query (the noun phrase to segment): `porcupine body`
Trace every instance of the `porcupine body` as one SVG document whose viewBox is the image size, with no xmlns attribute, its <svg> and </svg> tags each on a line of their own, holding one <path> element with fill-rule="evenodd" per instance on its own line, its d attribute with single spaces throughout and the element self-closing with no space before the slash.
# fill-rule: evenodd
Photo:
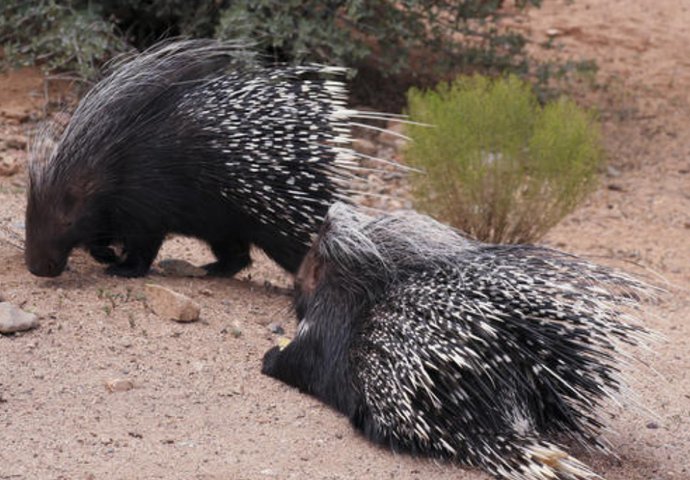
<svg viewBox="0 0 690 480">
<path fill-rule="evenodd" d="M 218 261 L 206 266 L 208 272 L 230 276 L 250 264 L 249 245 L 257 245 L 288 272 L 295 272 L 309 246 L 310 235 L 316 232 L 330 204 L 346 197 L 346 184 L 354 153 L 348 148 L 350 119 L 358 114 L 344 107 L 344 86 L 332 76 L 338 68 L 315 66 L 259 66 L 243 49 L 231 44 L 202 39 L 165 43 L 119 64 L 83 98 L 55 146 L 46 154 L 34 155 L 30 163 L 25 256 L 29 271 L 39 276 L 56 276 L 62 272 L 72 249 L 82 245 L 99 261 L 110 264 L 108 273 L 132 277 L 146 274 L 168 232 L 201 238 L 209 244 Z M 122 255 L 116 254 L 113 245 L 122 245 Z"/>
<path fill-rule="evenodd" d="M 492 245 L 475 242 L 425 216 L 412 213 L 386 215 L 375 219 L 338 203 L 330 211 L 320 233 L 297 274 L 295 309 L 300 320 L 296 337 L 283 349 L 270 349 L 264 357 L 263 372 L 315 396 L 344 413 L 368 438 L 397 450 L 453 459 L 464 464 L 481 467 L 498 478 L 529 480 L 596 478 L 596 474 L 553 442 L 553 436 L 565 434 L 591 446 L 605 448 L 597 433 L 602 425 L 597 414 L 603 402 L 623 387 L 619 369 L 627 357 L 620 344 L 636 344 L 649 333 L 624 321 L 649 287 L 623 274 L 550 249 L 525 245 Z"/>
</svg>

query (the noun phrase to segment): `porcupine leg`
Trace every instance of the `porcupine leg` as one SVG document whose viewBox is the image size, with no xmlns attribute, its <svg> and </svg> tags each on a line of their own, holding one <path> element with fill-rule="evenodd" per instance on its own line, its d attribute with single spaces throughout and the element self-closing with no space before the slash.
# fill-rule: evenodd
<svg viewBox="0 0 690 480">
<path fill-rule="evenodd" d="M 307 348 L 307 344 L 298 340 L 294 340 L 283 349 L 276 346 L 265 353 L 262 364 L 262 373 L 285 383 L 300 390 L 310 392 L 309 385 L 312 383 L 310 379 L 312 372 L 315 367 L 317 358 L 314 352 Z"/>
<path fill-rule="evenodd" d="M 213 254 L 217 257 L 217 261 L 202 266 L 210 276 L 231 277 L 251 264 L 250 252 L 250 243 L 245 241 L 236 239 L 226 240 L 213 243 L 210 244 Z"/>
<path fill-rule="evenodd" d="M 120 257 L 116 253 L 114 249 L 110 247 L 112 239 L 108 237 L 99 237 L 99 238 L 87 244 L 86 247 L 89 253 L 97 262 L 105 264 L 113 264 L 119 261 Z"/>
<path fill-rule="evenodd" d="M 146 275 L 162 244 L 164 237 L 161 233 L 150 235 L 126 238 L 124 242 L 125 259 L 119 263 L 109 266 L 105 271 L 110 275 L 125 277 L 140 277 Z"/>
</svg>

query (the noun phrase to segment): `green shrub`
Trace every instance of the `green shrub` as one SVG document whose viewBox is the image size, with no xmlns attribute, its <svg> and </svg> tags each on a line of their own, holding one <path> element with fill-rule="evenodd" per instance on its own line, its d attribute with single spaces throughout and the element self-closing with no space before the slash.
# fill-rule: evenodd
<svg viewBox="0 0 690 480">
<path fill-rule="evenodd" d="M 292 62 L 315 62 L 348 66 L 359 71 L 352 84 L 355 101 L 384 109 L 399 109 L 404 103 L 404 91 L 412 85 L 431 85 L 450 73 L 479 71 L 489 73 L 514 72 L 526 75 L 530 69 L 530 62 L 525 51 L 526 39 L 522 34 L 498 27 L 505 3 L 513 4 L 518 9 L 541 5 L 541 0 L 409 0 L 405 1 L 383 0 L 372 1 L 350 0 L 230 0 L 222 13 L 215 34 L 217 38 L 235 38 L 239 35 L 250 40 L 274 60 Z"/>
<path fill-rule="evenodd" d="M 540 5 L 541 0 L 405 0 L 132 0 L 4 0 L 0 6 L 0 37 L 8 59 L 25 63 L 39 62 L 51 69 L 73 70 L 91 77 L 93 65 L 123 49 L 124 43 L 142 50 L 164 37 L 177 36 L 231 38 L 243 37 L 270 59 L 289 63 L 312 62 L 343 65 L 359 71 L 353 87 L 357 101 L 387 109 L 400 107 L 404 99 L 402 93 L 411 85 L 429 85 L 452 73 L 477 71 L 495 74 L 507 71 L 526 74 L 532 67 L 525 50 L 526 38 L 521 34 L 498 26 L 503 13 L 505 4 L 512 4 L 518 9 Z"/>
<path fill-rule="evenodd" d="M 502 0 L 410 0 L 402 2 L 386 0 L 364 2 L 360 0 L 230 0 L 222 13 L 215 35 L 221 38 L 234 38 L 239 34 L 250 39 L 282 60 L 295 61 L 315 61 L 357 66 L 375 53 L 378 67 L 388 74 L 396 74 L 410 69 L 410 54 L 423 52 L 432 56 L 429 68 L 443 68 L 463 66 L 507 68 L 523 68 L 525 38 L 514 32 L 498 31 L 495 25 L 501 15 Z M 519 8 L 540 4 L 540 0 L 519 0 L 512 2 Z M 419 74 L 417 69 L 409 73 Z"/>
<path fill-rule="evenodd" d="M 126 43 L 116 34 L 114 25 L 106 21 L 100 16 L 98 11 L 86 5 L 81 8 L 76 8 L 79 2 L 52 0 L 43 0 L 32 2 L 21 0 L 5 0 L 0 8 L 0 43 L 3 49 L 4 63 L 14 66 L 40 64 L 50 71 L 72 71 L 82 78 L 91 78 L 95 77 L 102 62 L 127 49 Z"/>
<path fill-rule="evenodd" d="M 500 243 L 517 243 L 537 240 L 576 206 L 593 187 L 603 154 L 598 126 L 592 114 L 584 111 L 570 100 L 562 99 L 541 106 L 529 85 L 514 76 L 492 81 L 480 76 L 458 78 L 453 84 L 442 84 L 434 91 L 409 90 L 408 105 L 411 120 L 432 125 L 431 127 L 412 125 L 407 130 L 412 140 L 404 156 L 410 165 L 424 170 L 427 174 L 415 176 L 413 183 L 416 207 L 457 227 L 482 240 Z"/>
</svg>

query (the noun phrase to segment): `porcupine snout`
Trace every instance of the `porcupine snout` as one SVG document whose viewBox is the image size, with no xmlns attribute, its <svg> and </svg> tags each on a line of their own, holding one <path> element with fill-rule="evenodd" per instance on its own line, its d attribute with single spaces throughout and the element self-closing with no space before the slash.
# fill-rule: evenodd
<svg viewBox="0 0 690 480">
<path fill-rule="evenodd" d="M 59 275 L 64 271 L 67 261 L 69 250 L 63 249 L 56 246 L 49 245 L 45 242 L 40 242 L 40 239 L 36 240 L 32 239 L 31 235 L 27 234 L 27 239 L 25 253 L 25 263 L 29 271 L 34 275 L 44 277 L 55 277 Z"/>
</svg>

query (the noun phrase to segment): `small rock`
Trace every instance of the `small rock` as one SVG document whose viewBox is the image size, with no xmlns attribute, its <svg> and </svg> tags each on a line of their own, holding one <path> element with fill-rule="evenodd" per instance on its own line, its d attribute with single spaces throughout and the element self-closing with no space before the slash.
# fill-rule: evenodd
<svg viewBox="0 0 690 480">
<path fill-rule="evenodd" d="M 162 274 L 167 276 L 188 277 L 202 277 L 207 275 L 207 271 L 202 268 L 194 265 L 184 260 L 174 259 L 164 259 L 157 264 L 162 271 Z"/>
<path fill-rule="evenodd" d="M 353 141 L 352 148 L 357 152 L 370 156 L 376 156 L 377 152 L 377 148 L 375 144 L 367 139 L 360 138 Z"/>
<path fill-rule="evenodd" d="M 652 422 L 647 423 L 646 427 L 649 429 L 656 429 L 660 428 L 660 425 L 657 423 L 652 421 Z"/>
<path fill-rule="evenodd" d="M 609 183 L 608 185 L 607 183 L 607 188 L 612 191 L 617 191 L 621 192 L 625 191 L 623 187 L 621 185 L 614 183 Z"/>
<path fill-rule="evenodd" d="M 559 36 L 563 34 L 563 31 L 557 28 L 550 28 L 546 30 L 546 35 L 549 37 L 555 37 Z"/>
<path fill-rule="evenodd" d="M 242 330 L 239 324 L 240 323 L 234 322 L 230 330 L 231 335 L 235 338 L 239 338 L 242 334 Z"/>
<path fill-rule="evenodd" d="M 612 165 L 608 165 L 606 168 L 606 172 L 609 177 L 616 178 L 621 176 L 621 172 L 619 169 Z"/>
<path fill-rule="evenodd" d="M 24 123 L 30 119 L 30 113 L 29 109 L 25 107 L 15 106 L 4 106 L 0 112 L 0 116 L 4 117 L 17 123 Z"/>
<path fill-rule="evenodd" d="M 5 143 L 8 148 L 23 150 L 27 147 L 27 140 L 24 136 L 17 135 L 5 138 Z"/>
<path fill-rule="evenodd" d="M 16 159 L 11 156 L 7 155 L 0 155 L 0 176 L 12 176 L 20 170 L 20 164 Z"/>
<path fill-rule="evenodd" d="M 200 306 L 190 298 L 184 295 L 161 286 L 152 284 L 146 284 L 145 288 L 148 306 L 159 316 L 168 319 L 180 322 L 192 322 L 198 320 L 200 315 Z"/>
<path fill-rule="evenodd" d="M 407 140 L 404 134 L 405 130 L 405 125 L 400 122 L 391 121 L 388 124 L 385 131 L 381 132 L 378 137 L 379 142 L 388 145 L 395 146 L 397 140 Z"/>
<path fill-rule="evenodd" d="M 393 141 L 393 145 L 397 151 L 401 152 L 404 151 L 408 143 L 407 139 L 400 138 Z"/>
<path fill-rule="evenodd" d="M 39 324 L 37 316 L 33 314 L 25 312 L 11 304 L 6 302 L 0 302 L 0 333 L 5 334 L 29 330 L 37 327 Z"/>
<path fill-rule="evenodd" d="M 280 324 L 276 323 L 270 323 L 268 327 L 271 332 L 275 334 L 282 335 L 285 333 L 284 329 Z"/>
<path fill-rule="evenodd" d="M 115 392 L 121 392 L 128 391 L 134 388 L 133 382 L 129 379 L 117 378 L 106 381 L 105 385 L 107 390 L 112 393 Z"/>
</svg>

